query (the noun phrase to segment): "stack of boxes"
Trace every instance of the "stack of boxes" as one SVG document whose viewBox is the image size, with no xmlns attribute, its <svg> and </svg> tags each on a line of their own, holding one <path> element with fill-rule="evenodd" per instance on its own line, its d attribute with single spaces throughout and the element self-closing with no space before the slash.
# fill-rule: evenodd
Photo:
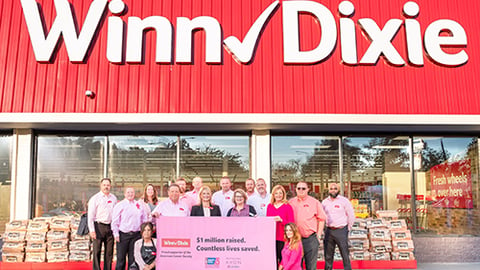
<svg viewBox="0 0 480 270">
<path fill-rule="evenodd" d="M 6 231 L 3 239 L 4 243 L 2 249 L 2 261 L 7 262 L 56 262 L 79 261 L 91 261 L 91 244 L 89 235 L 81 236 L 76 234 L 78 229 L 79 219 L 73 219 L 70 217 L 55 217 L 53 218 L 38 218 L 28 221 L 13 221 L 6 224 Z"/>
<path fill-rule="evenodd" d="M 45 241 L 47 232 L 49 228 L 49 219 L 45 218 L 37 218 L 31 221 L 30 221 L 28 225 L 26 238 L 27 244 L 26 251 L 26 255 L 25 262 L 44 262 L 47 260 L 45 255 L 47 246 Z"/>
<path fill-rule="evenodd" d="M 71 233 L 69 247 L 70 252 L 69 261 L 91 261 L 91 247 L 90 238 L 88 234 L 83 236 L 78 235 L 77 233 L 80 221 L 80 218 L 73 218 L 70 227 Z"/>
<path fill-rule="evenodd" d="M 66 218 L 54 218 L 51 220 L 50 229 L 47 235 L 47 258 L 48 262 L 67 262 L 69 257 L 69 253 L 68 248 L 70 232 L 70 222 L 71 218 L 70 217 Z"/>
<path fill-rule="evenodd" d="M 378 211 L 377 214 L 378 219 L 361 219 L 357 220 L 349 234 L 349 241 L 351 260 L 415 260 L 413 253 L 414 247 L 410 232 L 407 227 L 405 220 L 399 219 L 396 211 Z"/>
<path fill-rule="evenodd" d="M 25 257 L 25 238 L 27 227 L 28 221 L 13 221 L 6 224 L 6 228 L 5 232 L 3 236 L 2 259 L 3 262 L 23 262 Z"/>
</svg>

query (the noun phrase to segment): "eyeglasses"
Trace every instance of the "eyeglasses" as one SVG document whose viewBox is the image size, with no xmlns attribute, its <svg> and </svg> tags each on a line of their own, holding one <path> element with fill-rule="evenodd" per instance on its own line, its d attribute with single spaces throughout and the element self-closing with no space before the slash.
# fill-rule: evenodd
<svg viewBox="0 0 480 270">
<path fill-rule="evenodd" d="M 307 190 L 307 187 L 297 187 L 297 190 Z"/>
</svg>

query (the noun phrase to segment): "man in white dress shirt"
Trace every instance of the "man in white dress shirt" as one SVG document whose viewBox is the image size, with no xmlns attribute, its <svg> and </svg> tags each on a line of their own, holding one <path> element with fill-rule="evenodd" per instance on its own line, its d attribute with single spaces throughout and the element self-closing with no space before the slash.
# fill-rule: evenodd
<svg viewBox="0 0 480 270">
<path fill-rule="evenodd" d="M 227 216 L 227 212 L 234 206 L 234 204 L 232 200 L 234 192 L 230 189 L 232 184 L 230 178 L 226 176 L 223 176 L 220 181 L 220 185 L 222 189 L 218 191 L 213 194 L 212 199 L 213 203 L 219 206 L 222 214 L 222 216 Z"/>
</svg>

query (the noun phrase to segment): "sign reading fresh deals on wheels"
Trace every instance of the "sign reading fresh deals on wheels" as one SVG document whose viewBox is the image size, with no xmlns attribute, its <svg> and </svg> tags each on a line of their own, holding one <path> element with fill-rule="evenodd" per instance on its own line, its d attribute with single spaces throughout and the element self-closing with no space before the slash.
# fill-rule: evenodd
<svg viewBox="0 0 480 270">
<path fill-rule="evenodd" d="M 224 113 L 337 113 L 362 114 L 480 114 L 476 90 L 480 86 L 476 76 L 480 62 L 480 20 L 476 12 L 480 7 L 479 1 L 445 0 L 394 0 L 383 2 L 372 0 L 331 1 L 315 0 L 280 1 L 268 0 L 206 0 L 202 1 L 100 0 L 86 1 L 64 0 L 2 0 L 0 35 L 7 42 L 2 44 L 0 73 L 5 82 L 2 86 L 2 112 L 79 112 Z M 95 98 L 90 100 L 81 95 L 87 88 L 95 92 Z"/>
</svg>

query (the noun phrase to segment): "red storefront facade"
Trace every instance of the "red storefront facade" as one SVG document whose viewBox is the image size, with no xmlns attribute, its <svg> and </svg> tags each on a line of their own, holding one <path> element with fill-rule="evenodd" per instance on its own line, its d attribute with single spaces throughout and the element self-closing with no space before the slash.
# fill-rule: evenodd
<svg viewBox="0 0 480 270">
<path fill-rule="evenodd" d="M 407 136 L 412 153 L 417 136 L 469 136 L 477 138 L 480 127 L 480 78 L 480 37 L 478 13 L 480 5 L 479 1 L 445 0 L 390 1 L 362 0 L 342 1 L 336 0 L 290 1 L 258 0 L 181 0 L 176 1 L 132 0 L 2 0 L 0 6 L 0 101 L 0 129 L 14 137 L 14 150 L 26 142 L 26 158 L 18 150 L 13 159 L 17 167 L 13 166 L 10 218 L 35 216 L 35 203 L 20 203 L 17 195 L 22 184 L 29 190 L 31 201 L 35 200 L 37 138 L 43 134 L 140 134 L 229 134 L 250 134 L 250 176 L 272 178 L 275 170 L 271 169 L 270 154 L 275 151 L 272 136 L 317 135 L 336 135 L 344 146 L 344 136 Z M 450 251 L 448 245 L 469 246 L 478 244 L 478 232 L 436 237 L 417 236 L 427 244 L 444 246 L 443 252 L 452 257 L 461 252 Z M 473 209 L 479 209 L 478 170 L 473 169 Z M 480 261 L 478 253 L 464 254 L 460 261 Z M 253 142 L 257 139 L 268 144 L 267 155 Z M 343 181 L 343 159 L 338 166 L 337 180 Z M 425 262 L 434 257 L 425 245 Z M 475 212 L 469 226 L 474 226 L 478 220 Z M 267 170 L 257 162 L 268 160 Z M 415 181 L 411 155 L 411 178 Z M 30 161 L 29 165 L 19 165 L 25 159 Z"/>
</svg>

